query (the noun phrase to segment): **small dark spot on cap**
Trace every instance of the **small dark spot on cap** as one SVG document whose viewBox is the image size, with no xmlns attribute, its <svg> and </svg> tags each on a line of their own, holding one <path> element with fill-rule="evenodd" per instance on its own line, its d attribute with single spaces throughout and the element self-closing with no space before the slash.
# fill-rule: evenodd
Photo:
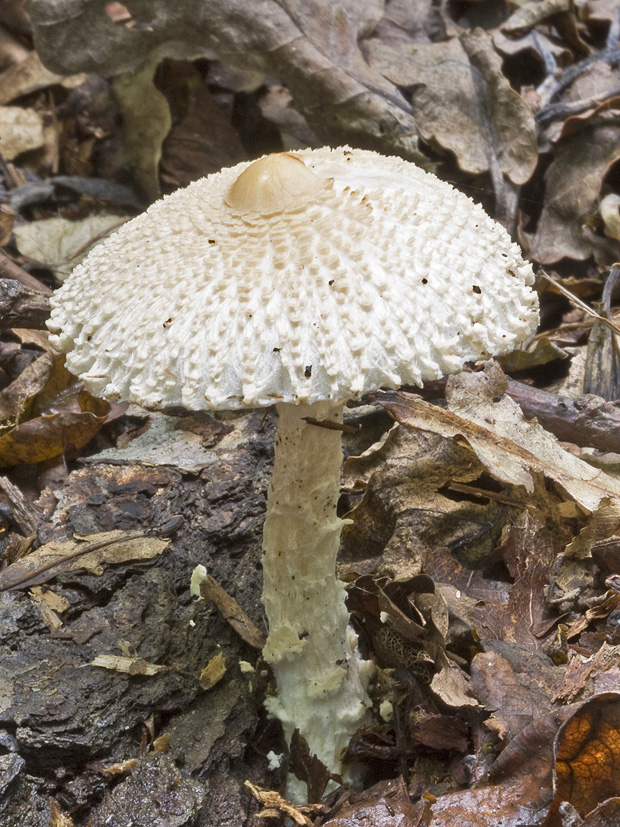
<svg viewBox="0 0 620 827">
<path fill-rule="evenodd" d="M 334 284 L 335 280 L 336 279 L 331 279 L 330 281 L 329 279 L 328 285 L 330 286 Z"/>
<path fill-rule="evenodd" d="M 170 326 L 172 322 L 172 318 L 171 317 L 164 321 L 163 326 L 166 329 Z"/>
<path fill-rule="evenodd" d="M 307 365 L 309 366 L 306 366 L 304 371 L 304 375 L 306 378 L 310 378 L 312 373 L 312 365 Z"/>
<path fill-rule="evenodd" d="M 273 350 L 273 352 L 280 352 L 281 348 L 277 347 L 274 347 Z"/>
<path fill-rule="evenodd" d="M 473 288 L 473 292 L 477 294 L 481 294 L 481 288 L 477 285 L 473 285 L 472 290 Z"/>
<path fill-rule="evenodd" d="M 215 244 L 217 240 L 209 238 L 211 239 L 208 239 L 208 243 L 211 244 Z"/>
<path fill-rule="evenodd" d="M 424 285 L 428 283 L 428 280 L 425 278 L 422 279 L 422 284 L 424 284 Z"/>
</svg>

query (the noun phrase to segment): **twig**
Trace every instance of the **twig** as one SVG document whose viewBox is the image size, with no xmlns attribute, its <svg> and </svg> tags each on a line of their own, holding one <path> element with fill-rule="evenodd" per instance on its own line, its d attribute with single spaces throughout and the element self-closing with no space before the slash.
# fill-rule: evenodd
<svg viewBox="0 0 620 827">
<path fill-rule="evenodd" d="M 10 259 L 10 257 L 2 250 L 0 250 L 0 278 L 16 280 L 32 290 L 47 295 L 51 295 L 53 291 Z"/>
</svg>

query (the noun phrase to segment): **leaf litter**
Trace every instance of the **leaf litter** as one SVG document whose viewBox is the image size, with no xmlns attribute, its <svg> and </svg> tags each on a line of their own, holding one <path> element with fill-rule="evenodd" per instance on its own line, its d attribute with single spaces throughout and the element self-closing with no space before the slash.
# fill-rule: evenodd
<svg viewBox="0 0 620 827">
<path fill-rule="evenodd" d="M 263 2 L 259 13 L 249 4 L 187 2 L 181 15 L 165 0 L 154 2 L 145 18 L 120 4 L 76 3 L 71 15 L 43 0 L 30 0 L 30 18 L 17 0 L 0 8 L 0 106 L 8 113 L 0 147 L 0 205 L 3 233 L 0 362 L 0 463 L 5 468 L 0 519 L 3 633 L 22 670 L 50 660 L 61 666 L 43 677 L 57 706 L 39 707 L 33 689 L 27 710 L 7 706 L 6 722 L 44 720 L 49 730 L 41 742 L 35 726 L 20 726 L 16 749 L 29 757 L 43 747 L 55 775 L 53 800 L 37 786 L 41 766 L 26 775 L 7 751 L 16 783 L 0 793 L 0 817 L 11 827 L 44 810 L 48 823 L 77 827 L 135 816 L 160 824 L 153 807 L 173 807 L 178 825 L 256 824 L 246 780 L 264 818 L 286 814 L 299 824 L 364 825 L 609 825 L 617 818 L 620 781 L 615 775 L 620 667 L 618 404 L 613 362 L 618 315 L 609 270 L 618 257 L 620 55 L 616 4 L 609 0 L 443 5 L 417 0 L 347 4 Z M 280 795 L 286 767 L 273 769 L 265 756 L 283 753 L 276 731 L 258 712 L 268 676 L 260 664 L 247 676 L 235 666 L 262 644 L 262 621 L 255 580 L 266 451 L 263 414 L 219 422 L 180 417 L 168 431 L 148 416 L 94 399 L 69 376 L 40 333 L 47 295 L 90 244 L 143 203 L 220 167 L 267 151 L 346 141 L 415 160 L 470 193 L 515 234 L 530 257 L 548 270 L 555 284 L 540 281 L 543 329 L 530 348 L 502 362 L 510 381 L 494 363 L 415 393 L 378 394 L 367 409 L 351 410 L 341 512 L 355 521 L 344 532 L 341 565 L 356 626 L 378 667 L 375 722 L 352 739 L 348 753 L 367 768 L 366 791 L 334 791 L 308 809 L 296 809 Z M 65 657 L 109 667 L 94 670 L 112 701 L 103 712 L 92 689 L 82 692 L 85 720 L 71 704 Z M 168 757 L 148 754 L 125 735 L 152 711 L 164 710 L 173 725 Z M 116 787 L 77 769 L 88 758 L 61 728 L 78 733 L 111 765 L 126 766 L 128 777 Z M 328 779 L 300 740 L 290 757 L 319 800 Z M 211 581 L 202 605 L 189 599 L 189 574 L 206 547 Z M 0 673 L 0 699 L 15 697 L 20 678 L 8 662 Z M 94 721 L 109 715 L 105 752 Z M 152 529 L 173 525 L 174 543 L 154 537 Z M 156 804 L 134 806 L 144 789 L 157 791 Z M 161 432 L 175 432 L 175 448 L 161 451 Z M 250 448 L 256 480 L 240 473 Z M 223 769 L 231 752 L 242 770 Z M 129 543 L 129 525 L 145 529 Z M 150 630 L 141 636 L 135 610 Z"/>
</svg>

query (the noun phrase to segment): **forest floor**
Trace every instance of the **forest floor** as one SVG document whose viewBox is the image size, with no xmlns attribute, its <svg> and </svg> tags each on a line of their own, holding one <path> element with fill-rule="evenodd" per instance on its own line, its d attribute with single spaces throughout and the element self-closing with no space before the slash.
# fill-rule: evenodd
<svg viewBox="0 0 620 827">
<path fill-rule="evenodd" d="M 610 827 L 620 824 L 620 393 L 616 296 L 620 253 L 620 15 L 616 0 L 471 1 L 206 0 L 135 2 L 4 0 L 0 4 L 0 467 L 0 827 L 254 827 L 286 820 L 310 827 L 449 827 Z M 505 226 L 537 268 L 542 325 L 527 349 L 423 387 L 380 393 L 347 410 L 340 514 L 352 520 L 343 532 L 340 569 L 365 656 L 376 662 L 375 719 L 352 739 L 348 755 L 365 767 L 365 790 L 338 789 L 305 807 L 282 798 L 287 768 L 269 759 L 285 752 L 281 730 L 262 708 L 272 680 L 262 657 L 261 532 L 273 455 L 276 412 L 162 414 L 93 397 L 67 370 L 48 342 L 49 297 L 94 245 L 160 197 L 202 176 L 269 152 L 345 143 L 413 160 L 468 194 Z M 212 600 L 195 601 L 188 590 L 193 569 L 203 563 L 216 583 Z M 297 768 L 321 798 L 320 771 L 292 755 Z"/>
</svg>

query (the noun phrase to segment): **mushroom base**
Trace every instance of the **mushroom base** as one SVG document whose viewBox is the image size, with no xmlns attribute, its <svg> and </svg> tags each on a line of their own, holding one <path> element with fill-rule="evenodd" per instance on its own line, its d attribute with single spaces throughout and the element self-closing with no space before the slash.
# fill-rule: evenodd
<svg viewBox="0 0 620 827">
<path fill-rule="evenodd" d="M 308 423 L 306 418 L 342 424 L 343 404 L 318 402 L 311 405 L 280 405 L 274 469 L 269 489 L 263 544 L 264 603 L 270 631 L 262 654 L 272 667 L 277 686 L 277 697 L 268 700 L 268 710 L 282 722 L 288 744 L 296 728 L 305 739 L 311 751 L 334 773 L 342 773 L 341 755 L 355 731 L 367 721 L 371 702 L 366 691 L 373 665 L 362 659 L 357 648 L 357 637 L 349 625 L 349 616 L 345 603 L 345 589 L 337 574 L 336 561 L 343 522 L 337 515 L 342 458 L 341 431 Z M 300 798 L 300 785 L 291 780 L 288 793 Z"/>
</svg>

